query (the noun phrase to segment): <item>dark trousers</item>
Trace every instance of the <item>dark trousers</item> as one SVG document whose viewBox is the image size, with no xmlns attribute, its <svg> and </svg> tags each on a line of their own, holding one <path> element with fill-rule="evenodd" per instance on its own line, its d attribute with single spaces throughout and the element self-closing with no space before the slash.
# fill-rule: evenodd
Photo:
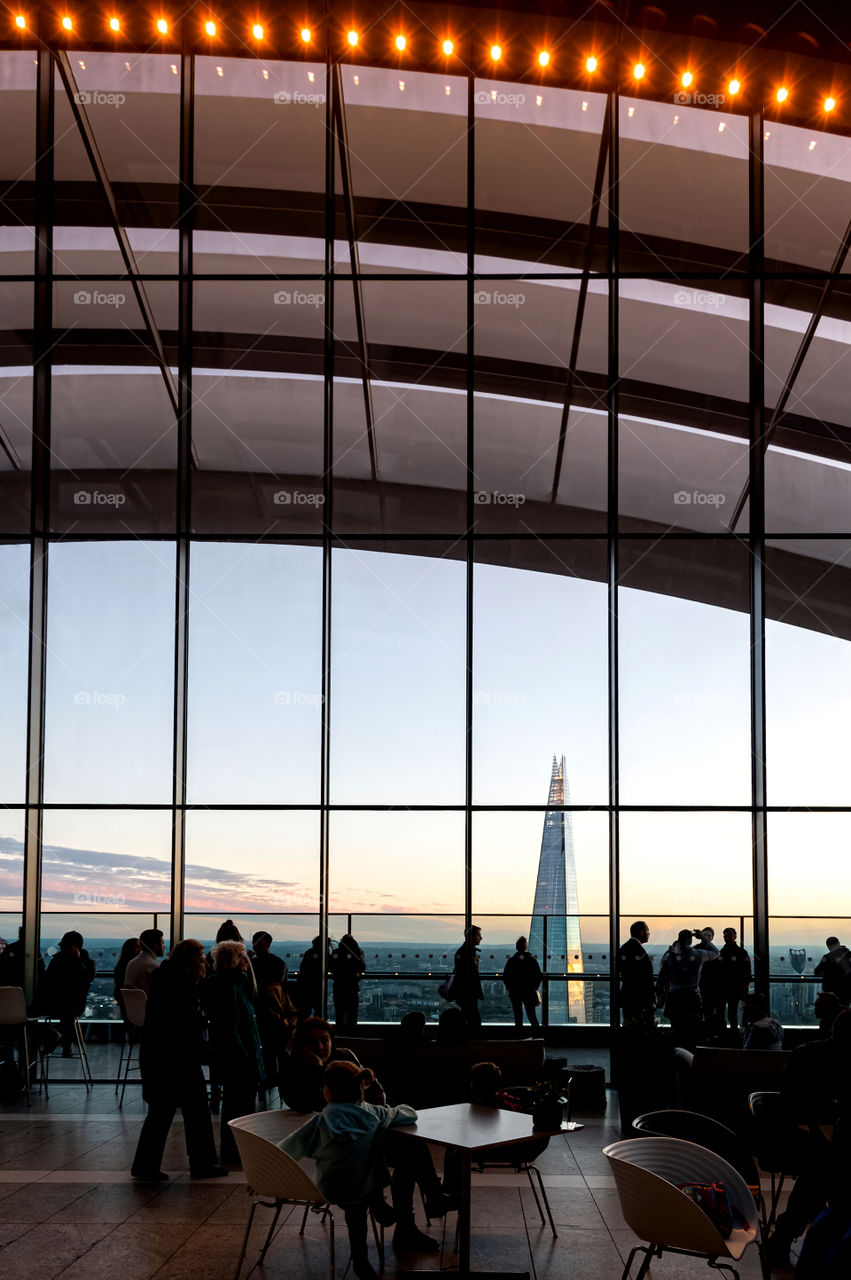
<svg viewBox="0 0 851 1280">
<path fill-rule="evenodd" d="M 238 1117 L 254 1113 L 257 1088 L 256 1081 L 225 1078 L 222 1082 L 220 1133 L 220 1151 L 222 1161 L 229 1163 L 239 1163 L 239 1156 L 237 1146 L 228 1122 Z"/>
<path fill-rule="evenodd" d="M 428 1146 L 423 1143 L 404 1138 L 388 1130 L 385 1136 L 382 1149 L 383 1157 L 392 1170 L 391 1187 L 392 1200 L 400 1221 L 413 1220 L 413 1198 L 415 1186 L 419 1186 L 424 1195 L 434 1194 L 442 1189 Z"/>
<path fill-rule="evenodd" d="M 694 1052 L 699 1028 L 702 1007 L 699 992 L 695 990 L 678 990 L 669 992 L 665 1007 L 665 1013 L 670 1022 L 675 1046 Z"/>
<path fill-rule="evenodd" d="M 787 1148 L 793 1165 L 798 1167 L 798 1175 L 791 1189 L 785 1211 L 777 1216 L 776 1231 L 778 1237 L 791 1241 L 803 1235 L 808 1225 L 825 1206 L 836 1185 L 834 1154 L 830 1143 L 818 1128 L 813 1128 L 808 1132 L 790 1127 L 787 1137 Z"/>
<path fill-rule="evenodd" d="M 202 1172 L 217 1163 L 212 1124 L 203 1076 L 199 1068 L 198 1079 L 176 1084 L 173 1090 L 157 1091 L 149 1105 L 148 1112 L 140 1134 L 132 1168 L 134 1173 L 148 1174 L 160 1170 L 168 1134 L 177 1109 L 181 1110 L 184 1122 L 185 1143 L 191 1172 Z"/>
<path fill-rule="evenodd" d="M 537 1014 L 536 990 L 523 992 L 517 991 L 508 992 L 514 1016 L 516 1030 L 523 1030 L 523 1011 L 524 1007 L 532 1030 L 540 1029 Z"/>
<path fill-rule="evenodd" d="M 466 998 L 457 1002 L 463 1013 L 469 1030 L 473 1032 L 480 1030 L 482 1024 L 479 1008 L 479 1002 L 477 998 Z"/>
<path fill-rule="evenodd" d="M 359 993 L 357 989 L 350 992 L 334 988 L 335 1023 L 337 1034 L 347 1034 L 355 1029 L 358 1021 L 359 1001 Z"/>
</svg>

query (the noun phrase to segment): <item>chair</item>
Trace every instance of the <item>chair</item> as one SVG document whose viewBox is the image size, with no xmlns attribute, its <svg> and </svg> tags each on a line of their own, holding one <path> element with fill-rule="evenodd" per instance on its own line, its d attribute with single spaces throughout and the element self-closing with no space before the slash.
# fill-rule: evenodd
<svg viewBox="0 0 851 1280">
<path fill-rule="evenodd" d="M 33 1063 L 30 1055 L 28 1029 L 37 1026 L 37 1020 L 28 1018 L 25 997 L 22 987 L 0 987 L 0 1027 L 16 1028 L 20 1029 L 23 1052 L 24 1078 L 24 1086 L 28 1105 L 31 1105 L 31 1072 Z"/>
<path fill-rule="evenodd" d="M 484 1159 L 480 1161 L 474 1157 L 473 1162 L 481 1173 L 488 1169 L 510 1169 L 527 1175 L 529 1183 L 543 1227 L 548 1219 L 553 1239 L 558 1239 L 558 1236 L 539 1168 L 530 1160 L 508 1161 L 492 1161 Z M 533 1172 L 537 1179 L 538 1189 L 536 1189 Z M 541 1199 L 546 1210 L 546 1219 L 541 1203 Z"/>
<path fill-rule="evenodd" d="M 323 1222 L 328 1219 L 330 1223 L 329 1246 L 330 1280 L 334 1280 L 335 1259 L 334 1218 L 330 1205 L 301 1166 L 267 1137 L 255 1131 L 256 1123 L 265 1113 L 237 1118 L 229 1122 L 239 1153 L 252 1201 L 248 1222 L 233 1280 L 238 1279 L 247 1248 L 257 1204 L 276 1209 L 257 1265 L 262 1265 L 284 1204 L 303 1206 L 304 1210 L 299 1234 L 303 1236 L 309 1210 L 321 1212 Z"/>
<path fill-rule="evenodd" d="M 121 988 L 121 994 L 124 1006 L 128 1040 L 119 1104 L 120 1109 L 123 1105 L 123 1100 L 132 1060 L 134 1043 L 137 1047 L 136 1069 L 139 1070 L 138 1051 L 141 1031 L 144 1025 L 147 1002 L 147 994 L 139 988 Z M 116 1080 L 116 1094 L 118 1091 L 119 1079 L 121 1075 L 121 1060 L 119 1066 L 119 1076 Z"/>
<path fill-rule="evenodd" d="M 75 1016 L 74 1021 L 74 1029 L 83 1077 L 87 1093 L 93 1088 L 93 1079 L 87 1055 L 85 1040 L 79 1018 Z M 42 1054 L 42 1079 L 45 1100 L 49 1095 L 49 1063 L 53 1048 L 50 1052 Z M 40 1021 L 48 1023 L 61 1021 L 57 1016 L 50 1014 L 41 1014 Z"/>
<path fill-rule="evenodd" d="M 614 1176 L 623 1215 L 630 1229 L 648 1245 L 636 1245 L 630 1252 L 621 1280 L 627 1280 L 635 1254 L 645 1253 L 635 1280 L 644 1280 L 654 1259 L 666 1251 L 705 1258 L 711 1268 L 739 1277 L 731 1262 L 738 1262 L 751 1242 L 757 1245 L 764 1279 L 769 1280 L 760 1219 L 751 1191 L 735 1169 L 721 1157 L 698 1145 L 673 1138 L 655 1137 L 620 1141 L 603 1148 Z M 743 1225 L 736 1227 L 726 1240 L 711 1219 L 677 1184 L 721 1182 L 725 1187 L 735 1214 Z"/>
<path fill-rule="evenodd" d="M 761 1091 L 749 1094 L 749 1105 L 754 1121 L 754 1137 L 757 1160 L 761 1169 L 771 1176 L 771 1197 L 766 1229 L 770 1229 L 775 1219 L 780 1197 L 786 1177 L 797 1178 L 799 1171 L 795 1157 L 797 1144 L 789 1141 L 789 1121 L 780 1104 L 781 1093 Z"/>
<path fill-rule="evenodd" d="M 720 1122 L 697 1112 L 671 1109 L 646 1113 L 632 1120 L 634 1129 L 647 1136 L 678 1138 L 706 1148 L 724 1159 L 734 1167 L 751 1190 L 766 1228 L 765 1204 L 761 1191 L 759 1171 L 749 1150 L 745 1147 L 736 1133 Z"/>
</svg>

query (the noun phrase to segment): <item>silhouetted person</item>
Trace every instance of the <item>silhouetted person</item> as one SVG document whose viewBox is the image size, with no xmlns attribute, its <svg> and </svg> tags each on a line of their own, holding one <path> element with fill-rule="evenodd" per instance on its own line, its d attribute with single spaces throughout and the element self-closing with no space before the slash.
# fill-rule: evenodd
<svg viewBox="0 0 851 1280">
<path fill-rule="evenodd" d="M 95 965 L 84 948 L 82 935 L 76 931 L 69 931 L 60 940 L 58 953 L 53 957 L 45 972 L 39 1002 L 41 1011 L 59 1021 L 63 1058 L 72 1057 L 72 1043 L 75 1038 L 75 1023 L 77 1018 L 84 1013 L 88 992 L 95 975 Z"/>
<path fill-rule="evenodd" d="M 465 929 L 465 940 L 455 953 L 454 962 L 454 980 L 451 992 L 451 998 L 464 1015 L 468 1030 L 472 1034 L 477 1033 L 481 1027 L 479 1003 L 484 997 L 479 974 L 479 961 L 478 948 L 482 939 L 481 929 L 474 924 Z"/>
<path fill-rule="evenodd" d="M 718 950 L 703 932 L 681 929 L 677 941 L 664 955 L 660 966 L 659 989 L 666 993 L 664 1011 L 670 1022 L 677 1046 L 694 1051 L 702 1008 L 699 990 L 700 974 L 703 964 L 717 960 Z M 700 945 L 692 945 L 692 938 L 698 939 Z"/>
<path fill-rule="evenodd" d="M 119 957 L 113 972 L 113 997 L 120 1009 L 122 1017 L 126 1017 L 123 997 L 121 993 L 126 984 L 126 972 L 129 962 L 141 953 L 141 943 L 139 938 L 134 937 L 128 939 L 123 943 Z"/>
<path fill-rule="evenodd" d="M 170 1127 L 177 1109 L 181 1110 L 184 1122 L 184 1134 L 191 1175 L 195 1177 L 224 1176 L 228 1171 L 217 1163 L 213 1132 L 202 1065 L 208 1053 L 198 995 L 199 983 L 206 973 L 206 961 L 203 945 L 194 939 L 178 942 L 158 972 L 147 1004 L 140 1051 L 143 1097 L 150 1107 L 141 1131 L 131 1171 L 132 1176 L 147 1181 L 167 1181 L 167 1176 L 160 1168 Z"/>
<path fill-rule="evenodd" d="M 289 1047 L 295 1030 L 296 1020 L 295 1010 L 286 992 L 287 968 L 285 961 L 271 951 L 272 936 L 267 931 L 256 931 L 252 938 L 253 953 L 250 957 L 257 985 L 254 1001 L 254 1009 L 263 1050 L 265 1077 L 262 1085 L 267 1089 L 277 1080 L 283 1055 Z"/>
<path fill-rule="evenodd" d="M 427 1042 L 426 1032 L 427 1020 L 424 1012 L 416 1010 L 407 1013 L 403 1016 L 398 1026 L 389 1028 L 384 1036 L 385 1041 L 396 1044 L 414 1046 Z"/>
<path fill-rule="evenodd" d="M 528 942 L 525 936 L 517 938 L 515 954 L 507 960 L 503 973 L 503 979 L 513 1011 L 516 1031 L 523 1032 L 523 1010 L 525 1009 L 533 1033 L 539 1029 L 537 1014 L 538 990 L 543 979 L 542 971 L 536 957 L 528 952 Z"/>
<path fill-rule="evenodd" d="M 851 952 L 834 935 L 825 939 L 828 950 L 814 970 L 814 975 L 822 980 L 822 990 L 837 995 L 841 1002 L 848 1003 L 851 998 Z"/>
<path fill-rule="evenodd" d="M 436 1038 L 436 1043 L 448 1046 L 461 1043 L 469 1039 L 469 1029 L 463 1012 L 459 1007 L 451 1006 L 443 1010 L 439 1017 Z"/>
<path fill-rule="evenodd" d="M 24 988 L 25 984 L 25 941 L 24 926 L 19 926 L 17 940 L 7 945 L 0 955 L 0 986 L 10 986 Z M 40 990 L 43 981 L 45 970 L 43 959 L 39 955 L 37 963 L 37 990 Z"/>
<path fill-rule="evenodd" d="M 311 947 L 301 957 L 296 984 L 296 1002 L 298 1009 L 299 1018 L 303 1020 L 314 1015 L 321 1016 L 322 1010 L 322 938 L 318 936 L 313 939 Z M 329 944 L 327 971 L 331 972 L 332 964 Z"/>
<path fill-rule="evenodd" d="M 702 974 L 715 974 L 716 1005 L 715 1010 L 724 1026 L 734 1033 L 738 1031 L 738 1021 L 739 1003 L 747 996 L 752 978 L 752 969 L 750 955 L 737 941 L 737 932 L 731 926 L 723 930 L 724 945 L 720 949 L 717 963 L 704 968 Z"/>
<path fill-rule="evenodd" d="M 352 934 L 347 934 L 342 937 L 332 957 L 333 991 L 336 1027 L 338 1034 L 346 1034 L 354 1031 L 357 1025 L 359 1005 L 359 985 L 365 970 L 364 954 Z"/>
<path fill-rule="evenodd" d="M 323 1071 L 332 1062 L 348 1062 L 361 1066 L 356 1056 L 350 1050 L 336 1047 L 334 1030 L 325 1019 L 312 1017 L 299 1024 L 291 1050 L 284 1060 L 279 1087 L 281 1095 L 287 1107 L 300 1112 L 321 1111 L 323 1104 Z M 380 1084 L 376 1081 L 368 1093 L 367 1100 L 382 1105 L 386 1101 Z"/>
<path fill-rule="evenodd" d="M 777 1020 L 771 1017 L 768 997 L 761 993 L 747 995 L 742 1003 L 742 1013 L 744 1033 L 743 1046 L 745 1050 L 782 1051 L 784 1028 Z"/>
<path fill-rule="evenodd" d="M 138 956 L 128 962 L 123 986 L 140 990 L 150 997 L 154 978 L 158 970 L 160 960 L 164 953 L 164 936 L 161 930 L 151 928 L 141 931 L 139 938 L 141 948 Z"/>
<path fill-rule="evenodd" d="M 831 1034 L 834 1021 L 844 1007 L 837 996 L 830 992 L 820 992 L 814 1002 L 813 1010 L 819 1024 L 819 1039 L 827 1039 Z"/>
<path fill-rule="evenodd" d="M 638 1021 L 652 1023 L 656 1004 L 652 958 L 644 948 L 650 937 L 650 928 L 645 921 L 636 921 L 630 927 L 630 938 L 619 948 L 618 957 L 619 993 L 620 1007 L 623 1021 Z"/>
<path fill-rule="evenodd" d="M 248 956 L 243 943 L 225 941 L 212 948 L 213 972 L 200 986 L 200 1002 L 208 1020 L 211 1062 L 222 1090 L 221 1107 L 220 1151 L 223 1162 L 239 1163 L 238 1150 L 228 1123 L 231 1119 L 254 1112 L 257 1089 L 264 1076 L 263 1052 L 253 1009 Z"/>
</svg>

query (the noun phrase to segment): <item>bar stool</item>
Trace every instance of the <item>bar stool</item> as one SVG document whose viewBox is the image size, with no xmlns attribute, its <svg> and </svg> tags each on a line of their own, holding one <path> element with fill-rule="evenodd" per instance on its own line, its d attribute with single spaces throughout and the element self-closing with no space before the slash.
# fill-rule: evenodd
<svg viewBox="0 0 851 1280">
<path fill-rule="evenodd" d="M 24 1087 L 28 1105 L 31 1105 L 31 1071 L 34 1064 L 30 1054 L 29 1037 L 29 1028 L 36 1029 L 38 1024 L 37 1019 L 30 1018 L 27 1013 L 23 989 L 19 987 L 0 987 L 0 1027 L 16 1028 L 20 1030 L 24 1067 Z M 38 1045 L 36 1036 L 36 1056 L 38 1053 Z M 44 1068 L 42 1058 L 42 1077 Z"/>
<path fill-rule="evenodd" d="M 128 1041 L 119 1104 L 120 1109 L 123 1105 L 123 1100 L 133 1055 L 134 1044 L 137 1049 L 135 1070 L 139 1070 L 139 1057 L 138 1048 L 146 1014 L 147 994 L 139 988 L 121 988 L 121 994 L 124 1005 L 128 1036 Z M 116 1093 L 118 1086 L 118 1081 L 116 1081 Z"/>
<path fill-rule="evenodd" d="M 87 1093 L 93 1088 L 93 1080 L 87 1054 L 84 1036 L 79 1018 L 75 1015 L 74 1020 L 75 1039 L 77 1044 L 83 1077 Z M 49 1064 L 51 1054 L 42 1054 L 42 1079 L 45 1100 L 49 1097 Z M 40 1020 L 47 1023 L 55 1023 L 61 1021 L 54 1015 L 41 1015 Z"/>
</svg>

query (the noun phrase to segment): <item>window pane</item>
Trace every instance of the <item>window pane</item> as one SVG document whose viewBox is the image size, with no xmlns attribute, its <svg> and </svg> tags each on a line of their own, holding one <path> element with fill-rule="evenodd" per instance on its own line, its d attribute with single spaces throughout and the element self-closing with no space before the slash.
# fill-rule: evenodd
<svg viewBox="0 0 851 1280">
<path fill-rule="evenodd" d="M 651 918 L 669 914 L 672 939 L 679 928 L 712 925 L 718 934 L 718 919 L 735 922 L 737 917 L 752 916 L 751 818 L 748 813 L 687 812 L 683 813 L 621 813 L 620 822 L 621 907 L 624 918 L 644 919 L 652 924 Z"/>
<path fill-rule="evenodd" d="M 789 125 L 773 120 L 765 123 L 764 144 L 765 253 L 773 270 L 812 269 L 829 272 L 845 231 L 847 216 L 850 146 L 848 138 L 835 133 Z"/>
<path fill-rule="evenodd" d="M 26 799 L 25 786 L 29 628 L 29 547 L 25 545 L 0 545 L 0 711 L 0 799 L 7 803 L 20 803 Z"/>
<path fill-rule="evenodd" d="M 632 541 L 621 545 L 621 586 L 618 594 L 619 626 L 620 768 L 622 804 L 749 804 L 751 789 L 750 722 L 750 634 L 748 612 L 748 570 L 746 549 L 735 542 L 677 542 L 666 546 Z"/>
<path fill-rule="evenodd" d="M 47 810 L 44 815 L 44 844 L 42 901 L 43 909 L 76 913 L 120 911 L 168 911 L 170 900 L 172 814 L 166 810 Z M 75 927 L 73 914 L 62 931 Z"/>
<path fill-rule="evenodd" d="M 3 334 L 3 349 L 0 358 L 0 534 L 26 534 L 30 530 L 30 477 L 32 462 L 33 361 L 33 285 L 22 282 L 2 282 L 0 286 L 0 330 Z M 7 229 L 0 227 L 0 240 L 7 234 Z"/>
<path fill-rule="evenodd" d="M 172 797 L 173 775 L 174 551 L 170 543 L 60 543 L 50 547 L 45 730 L 45 799 L 52 803 L 169 803 Z"/>
<path fill-rule="evenodd" d="M 34 203 L 32 183 L 34 175 L 35 146 L 36 60 L 32 50 L 7 50 L 0 51 L 0 113 L 4 122 L 0 150 L 0 274 L 28 274 L 33 271 L 34 239 Z"/>
<path fill-rule="evenodd" d="M 429 555 L 406 555 L 342 549 L 333 552 L 333 571 L 331 695 L 333 702 L 330 778 L 333 803 L 388 803 L 451 804 L 464 802 L 465 644 L 465 564 L 444 554 L 458 554 L 457 549 L 431 543 Z"/>
<path fill-rule="evenodd" d="M 847 761 L 847 729 L 851 706 L 851 635 L 847 615 L 848 585 L 851 543 L 812 540 L 771 542 L 767 549 L 766 582 L 766 694 L 768 801 L 774 805 L 851 805 Z"/>
<path fill-rule="evenodd" d="M 24 835 L 24 815 L 22 811 L 2 810 L 0 814 L 0 935 L 10 942 L 15 940 L 22 913 Z"/>
<path fill-rule="evenodd" d="M 195 543 L 192 548 L 188 741 L 188 796 L 191 803 L 311 803 L 319 800 L 319 759 L 321 720 L 321 550 L 312 547 L 241 544 Z"/>
<path fill-rule="evenodd" d="M 565 754 L 570 782 L 570 804 L 606 803 L 608 797 L 606 632 L 607 622 L 606 556 L 603 544 L 558 542 L 548 545 L 533 543 L 478 543 L 474 580 L 474 690 L 473 695 L 474 803 L 545 804 L 553 755 Z M 527 556 L 531 567 L 520 567 Z M 478 563 L 484 557 L 496 563 Z"/>
<path fill-rule="evenodd" d="M 464 897 L 464 814 L 456 812 L 357 812 L 335 811 L 330 814 L 330 868 L 329 909 L 333 912 L 384 912 L 388 917 L 404 914 L 407 918 L 391 922 L 397 938 L 432 938 L 416 917 L 421 913 L 463 912 Z"/>
<path fill-rule="evenodd" d="M 221 912 L 223 917 L 237 918 L 240 913 L 264 912 L 271 916 L 318 911 L 319 847 L 319 815 L 314 812 L 286 811 L 239 812 L 192 810 L 186 814 L 187 847 L 186 898 L 188 912 Z M 255 929 L 267 927 L 262 923 L 241 929 L 247 939 Z M 280 924 L 272 932 L 278 938 L 285 937 Z M 218 927 L 219 920 L 212 928 L 212 937 Z"/>
</svg>

